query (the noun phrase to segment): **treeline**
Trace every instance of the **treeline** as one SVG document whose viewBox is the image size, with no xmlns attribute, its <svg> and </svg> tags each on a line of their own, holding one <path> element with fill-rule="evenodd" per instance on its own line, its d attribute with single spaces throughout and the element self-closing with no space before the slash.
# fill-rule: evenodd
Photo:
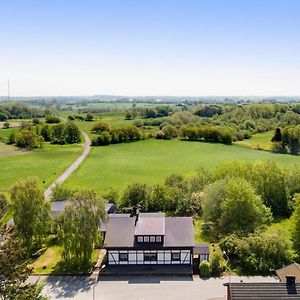
<svg viewBox="0 0 300 300">
<path fill-rule="evenodd" d="M 24 126 L 17 132 L 13 132 L 9 135 L 8 139 L 7 144 L 15 144 L 17 147 L 29 149 L 37 148 L 41 148 L 44 146 L 44 142 L 50 142 L 53 144 L 61 144 L 59 145 L 77 143 L 81 141 L 80 131 L 77 125 L 71 122 L 67 122 L 66 124 L 62 123 L 51 125 L 45 124 L 41 124 L 34 126 L 28 125 Z"/>
<path fill-rule="evenodd" d="M 141 133 L 140 132 L 136 126 L 131 125 L 120 128 L 110 128 L 108 124 L 104 122 L 100 121 L 99 121 L 92 127 L 91 132 L 98 134 L 99 135 L 92 140 L 92 145 L 95 146 L 103 146 L 111 144 L 123 143 L 137 141 L 146 137 Z"/>
<path fill-rule="evenodd" d="M 14 103 L 10 104 L 1 104 L 0 107 L 0 121 L 6 121 L 9 119 L 27 119 L 44 117 L 45 115 L 45 111 L 36 108 L 30 107 L 27 105 L 19 103 Z"/>
<path fill-rule="evenodd" d="M 193 108 L 182 107 L 182 112 L 179 107 L 168 109 L 156 108 L 156 107 L 144 109 L 144 112 L 137 110 L 134 116 L 140 116 L 141 119 L 135 119 L 134 124 L 139 127 L 158 126 L 161 128 L 168 124 L 175 126 L 178 130 L 182 125 L 199 126 L 205 125 L 214 127 L 227 128 L 232 134 L 233 142 L 250 138 L 254 134 L 273 130 L 277 127 L 283 128 L 287 126 L 296 125 L 300 125 L 300 104 L 294 104 L 290 105 L 286 104 L 245 104 L 241 105 L 235 104 L 212 104 L 210 105 L 199 105 Z"/>
<path fill-rule="evenodd" d="M 215 143 L 221 143 L 231 145 L 233 141 L 232 133 L 228 130 L 221 128 L 210 126 L 200 126 L 198 127 L 185 125 L 180 128 L 181 130 L 181 134 L 182 138 L 187 140 L 194 141 L 199 141 Z"/>
</svg>

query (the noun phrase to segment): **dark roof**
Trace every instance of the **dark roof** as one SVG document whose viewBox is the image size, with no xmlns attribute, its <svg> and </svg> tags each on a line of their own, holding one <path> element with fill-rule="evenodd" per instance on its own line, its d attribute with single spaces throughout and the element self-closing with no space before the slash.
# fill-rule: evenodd
<svg viewBox="0 0 300 300">
<path fill-rule="evenodd" d="M 135 218 L 125 216 L 121 217 L 109 217 L 108 223 L 106 225 L 106 232 L 104 244 L 105 247 L 132 247 L 134 243 L 134 233 L 135 225 L 134 227 L 135 219 Z"/>
<path fill-rule="evenodd" d="M 195 245 L 193 249 L 193 254 L 202 255 L 209 255 L 210 251 L 209 253 L 209 247 L 207 243 L 199 243 L 195 244 Z"/>
<path fill-rule="evenodd" d="M 140 213 L 139 216 L 138 221 L 135 228 L 135 235 L 165 235 L 165 215 L 162 213 Z"/>
<path fill-rule="evenodd" d="M 164 217 L 164 214 L 153 214 L 153 218 L 150 213 L 146 215 L 140 214 L 137 223 L 136 221 L 136 217 L 131 217 L 127 215 L 124 215 L 116 217 L 118 214 L 109 215 L 106 227 L 106 234 L 104 244 L 106 248 L 113 247 L 135 247 L 135 235 L 164 235 L 163 243 L 162 247 L 194 247 L 194 235 L 192 217 Z M 162 224 L 165 227 L 162 229 Z"/>
<path fill-rule="evenodd" d="M 280 280 L 282 282 L 286 282 L 286 276 L 295 276 L 296 282 L 300 283 L 300 264 L 296 263 L 293 263 L 280 269 L 276 271 L 277 276 Z"/>
<path fill-rule="evenodd" d="M 249 300 L 253 299 L 258 300 L 274 300 L 278 299 L 282 300 L 286 299 L 291 300 L 300 300 L 300 284 L 291 285 L 289 286 L 284 283 L 279 283 L 273 282 L 275 283 L 229 283 L 225 284 L 230 291 L 230 297 L 227 298 L 230 300 Z"/>
<path fill-rule="evenodd" d="M 194 238 L 193 221 L 191 217 L 166 217 L 165 220 L 165 231 L 164 246 L 167 247 L 179 246 L 184 247 L 193 247 L 194 245 Z"/>
</svg>

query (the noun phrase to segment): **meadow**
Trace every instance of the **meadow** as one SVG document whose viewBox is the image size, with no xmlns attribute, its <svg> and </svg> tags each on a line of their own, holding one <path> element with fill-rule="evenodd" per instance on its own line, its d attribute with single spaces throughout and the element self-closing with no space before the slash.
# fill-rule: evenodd
<svg viewBox="0 0 300 300">
<path fill-rule="evenodd" d="M 236 142 L 236 144 L 248 147 L 255 149 L 264 150 L 270 151 L 272 148 L 272 144 L 271 140 L 274 135 L 274 131 L 267 131 L 269 132 L 259 133 L 258 133 L 254 135 L 249 139 L 246 139 L 242 141 Z"/>
<path fill-rule="evenodd" d="M 93 147 L 88 158 L 71 177 L 67 180 L 67 184 L 79 188 L 91 188 L 98 192 L 102 192 L 111 187 L 121 191 L 129 184 L 135 182 L 140 182 L 149 184 L 162 183 L 166 177 L 173 173 L 185 175 L 191 174 L 195 170 L 202 167 L 208 169 L 212 169 L 221 164 L 228 162 L 240 160 L 246 161 L 265 160 L 273 160 L 284 166 L 291 166 L 300 164 L 299 157 L 290 155 L 276 154 L 265 151 L 260 151 L 238 145 L 227 146 L 227 145 L 196 142 L 189 142 L 177 140 L 173 140 L 167 141 L 150 139 L 133 143 L 112 145 L 103 147 Z"/>
<path fill-rule="evenodd" d="M 47 188 L 51 183 L 55 179 L 79 156 L 82 150 L 82 146 L 78 145 L 51 145 L 47 143 L 43 149 L 36 149 L 31 151 L 19 150 L 14 146 L 10 146 L 0 143 L 0 151 L 3 153 L 7 152 L 7 155 L 0 155 L 0 192 L 6 192 L 17 180 L 24 179 L 30 176 L 36 176 L 41 184 L 43 188 Z"/>
</svg>

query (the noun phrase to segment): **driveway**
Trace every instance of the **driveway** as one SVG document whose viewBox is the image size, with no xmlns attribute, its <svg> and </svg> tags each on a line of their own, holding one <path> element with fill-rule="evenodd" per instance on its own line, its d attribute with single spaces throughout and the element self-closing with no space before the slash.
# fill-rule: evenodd
<svg viewBox="0 0 300 300">
<path fill-rule="evenodd" d="M 230 280 L 233 282 L 239 282 L 242 280 L 245 282 L 276 282 L 278 278 L 272 277 L 241 277 L 237 276 L 218 278 L 212 278 L 205 280 L 195 277 L 145 277 L 141 276 L 135 277 L 102 277 L 94 286 L 92 281 L 89 277 L 81 276 L 52 276 L 44 278 L 47 285 L 44 290 L 45 294 L 51 297 L 50 299 L 72 299 L 79 300 L 83 299 L 90 300 L 145 300 L 154 300 L 158 299 L 169 300 L 222 300 L 226 299 L 226 288 L 222 285 Z M 36 280 L 36 278 L 31 277 L 31 280 Z"/>
<path fill-rule="evenodd" d="M 76 161 L 71 164 L 68 168 L 68 169 L 63 172 L 49 187 L 45 190 L 44 195 L 47 200 L 51 197 L 52 190 L 55 186 L 57 184 L 63 183 L 78 167 L 87 156 L 89 153 L 91 149 L 91 141 L 88 135 L 83 131 L 81 131 L 82 134 L 84 138 L 84 150 L 80 156 L 76 160 Z"/>
</svg>

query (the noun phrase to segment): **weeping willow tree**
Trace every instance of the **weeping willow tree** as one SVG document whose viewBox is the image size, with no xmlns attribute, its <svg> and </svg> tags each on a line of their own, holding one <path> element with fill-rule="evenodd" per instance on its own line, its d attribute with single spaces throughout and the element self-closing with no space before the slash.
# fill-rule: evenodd
<svg viewBox="0 0 300 300">
<path fill-rule="evenodd" d="M 106 220 L 105 201 L 91 190 L 81 190 L 74 195 L 74 198 L 66 208 L 59 221 L 59 239 L 63 247 L 62 256 L 66 263 L 70 264 L 76 262 L 76 264 L 83 265 L 87 263 L 91 260 L 93 251 L 96 245 L 100 243 L 101 239 L 99 228 L 99 219 Z"/>
</svg>

